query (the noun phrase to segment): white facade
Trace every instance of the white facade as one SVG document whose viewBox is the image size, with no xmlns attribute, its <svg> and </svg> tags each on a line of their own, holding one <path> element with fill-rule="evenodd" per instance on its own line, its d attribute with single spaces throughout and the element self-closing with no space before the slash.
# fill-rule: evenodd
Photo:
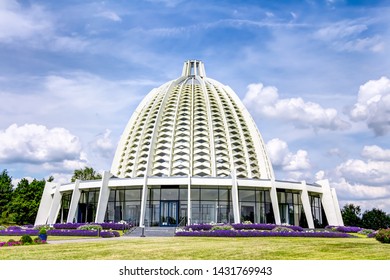
<svg viewBox="0 0 390 280">
<path fill-rule="evenodd" d="M 293 224 L 304 223 L 307 227 L 312 228 L 326 220 L 329 225 L 343 225 L 335 189 L 330 188 L 326 180 L 311 185 L 304 182 L 286 182 L 275 180 L 274 173 L 262 138 L 251 116 L 232 89 L 207 77 L 202 61 L 192 60 L 185 62 L 181 77 L 152 90 L 139 105 L 128 122 L 116 151 L 110 172 L 105 172 L 102 181 L 78 181 L 70 184 L 58 185 L 47 182 L 35 224 L 55 223 L 58 219 L 62 222 L 84 221 L 97 222 L 123 220 L 131 220 L 140 226 L 157 225 L 175 226 L 184 223 L 189 224 L 203 222 L 231 222 L 238 223 L 243 221 L 285 223 Z"/>
</svg>

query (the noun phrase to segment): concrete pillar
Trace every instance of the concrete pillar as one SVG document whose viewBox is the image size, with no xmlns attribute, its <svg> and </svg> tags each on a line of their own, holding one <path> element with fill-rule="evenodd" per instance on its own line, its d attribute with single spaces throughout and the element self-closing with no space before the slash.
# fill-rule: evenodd
<svg viewBox="0 0 390 280">
<path fill-rule="evenodd" d="M 34 225 L 42 225 L 47 223 L 48 218 L 53 199 L 52 194 L 52 190 L 55 185 L 56 187 L 56 183 L 48 182 L 46 182 L 42 196 L 37 214 Z"/>
<path fill-rule="evenodd" d="M 301 197 L 302 204 L 305 214 L 308 225 L 308 227 L 313 229 L 315 228 L 314 223 L 313 217 L 310 204 L 309 197 L 307 189 L 306 183 L 307 182 L 303 181 L 301 183 L 302 186 Z"/>
<path fill-rule="evenodd" d="M 239 205 L 238 188 L 236 174 L 234 170 L 232 172 L 232 201 L 233 207 L 234 223 L 240 223 L 240 212 Z"/>
<path fill-rule="evenodd" d="M 275 181 L 272 177 L 271 182 L 270 197 L 274 214 L 275 222 L 275 224 L 280 225 L 281 223 L 279 208 L 278 202 L 277 193 L 275 182 Z"/>
<path fill-rule="evenodd" d="M 58 216 L 59 211 L 61 206 L 61 201 L 62 195 L 60 191 L 60 184 L 57 184 L 56 186 L 56 190 L 54 194 L 53 199 L 49 213 L 49 215 L 47 223 L 50 224 L 50 225 L 55 223 Z"/>
<path fill-rule="evenodd" d="M 110 190 L 108 187 L 109 179 L 111 178 L 111 174 L 109 171 L 105 171 L 103 174 L 101 187 L 100 188 L 98 203 L 98 206 L 96 214 L 95 221 L 97 223 L 102 223 L 104 222 L 104 218 L 106 213 L 109 196 Z"/>
<path fill-rule="evenodd" d="M 192 224 L 192 211 L 191 194 L 191 178 L 189 175 L 188 180 L 188 185 L 187 206 L 187 224 L 190 225 Z"/>
<path fill-rule="evenodd" d="M 147 189 L 148 191 L 147 182 L 147 177 L 145 174 L 144 181 L 141 198 L 141 203 L 140 218 L 139 225 L 141 228 L 145 227 L 145 218 L 147 202 Z"/>
<path fill-rule="evenodd" d="M 67 223 L 73 223 L 75 220 L 76 216 L 76 212 L 78 208 L 78 204 L 80 199 L 81 193 L 81 192 L 79 189 L 80 180 L 78 179 L 77 179 L 74 184 L 75 185 L 74 188 L 70 204 L 69 211 L 67 219 Z"/>
<path fill-rule="evenodd" d="M 343 221 L 339 204 L 337 196 L 336 191 L 334 188 L 330 188 L 333 200 L 333 203 L 335 210 L 338 223 L 338 226 L 344 226 L 344 222 Z"/>
<path fill-rule="evenodd" d="M 328 180 L 327 179 L 325 180 L 321 180 L 317 182 L 322 188 L 322 195 L 321 200 L 323 208 L 325 212 L 326 217 L 329 224 L 330 225 L 338 226 L 339 225 L 339 221 L 338 221 L 334 203 Z M 337 210 L 340 211 L 340 209 Z"/>
</svg>

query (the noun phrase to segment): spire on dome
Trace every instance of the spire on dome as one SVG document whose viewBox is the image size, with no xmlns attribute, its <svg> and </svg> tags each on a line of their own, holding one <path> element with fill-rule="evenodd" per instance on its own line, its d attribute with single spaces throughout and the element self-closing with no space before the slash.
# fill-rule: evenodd
<svg viewBox="0 0 390 280">
<path fill-rule="evenodd" d="M 206 75 L 204 65 L 202 61 L 198 60 L 189 60 L 185 62 L 183 67 L 182 76 L 195 76 L 206 77 Z"/>
</svg>

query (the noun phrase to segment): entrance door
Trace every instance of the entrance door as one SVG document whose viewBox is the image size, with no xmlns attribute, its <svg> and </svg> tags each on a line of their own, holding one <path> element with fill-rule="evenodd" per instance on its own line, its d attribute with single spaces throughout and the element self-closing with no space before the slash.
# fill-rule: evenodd
<svg viewBox="0 0 390 280">
<path fill-rule="evenodd" d="M 177 201 L 161 201 L 160 210 L 160 226 L 177 226 L 178 222 L 179 206 L 179 202 Z"/>
</svg>

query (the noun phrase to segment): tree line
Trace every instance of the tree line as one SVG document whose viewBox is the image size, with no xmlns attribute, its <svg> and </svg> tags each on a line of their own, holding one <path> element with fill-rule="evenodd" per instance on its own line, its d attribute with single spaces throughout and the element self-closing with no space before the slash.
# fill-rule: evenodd
<svg viewBox="0 0 390 280">
<path fill-rule="evenodd" d="M 44 188 L 46 183 L 45 179 L 39 180 L 35 179 L 30 182 L 25 178 L 21 179 L 15 187 L 12 183 L 12 178 L 5 168 L 0 174 L 0 224 L 17 224 L 19 225 L 34 224 Z M 86 168 L 74 170 L 71 181 L 73 182 L 77 179 L 84 180 L 88 180 L 101 179 L 101 175 L 96 172 L 93 168 L 89 167 L 84 167 Z M 47 180 L 48 182 L 55 180 L 52 176 Z"/>
<path fill-rule="evenodd" d="M 390 215 L 380 209 L 374 208 L 371 210 L 367 210 L 362 214 L 360 206 L 352 204 L 346 204 L 341 210 L 343 221 L 345 226 L 355 226 L 364 228 L 377 230 L 383 228 L 390 228 Z"/>
</svg>

